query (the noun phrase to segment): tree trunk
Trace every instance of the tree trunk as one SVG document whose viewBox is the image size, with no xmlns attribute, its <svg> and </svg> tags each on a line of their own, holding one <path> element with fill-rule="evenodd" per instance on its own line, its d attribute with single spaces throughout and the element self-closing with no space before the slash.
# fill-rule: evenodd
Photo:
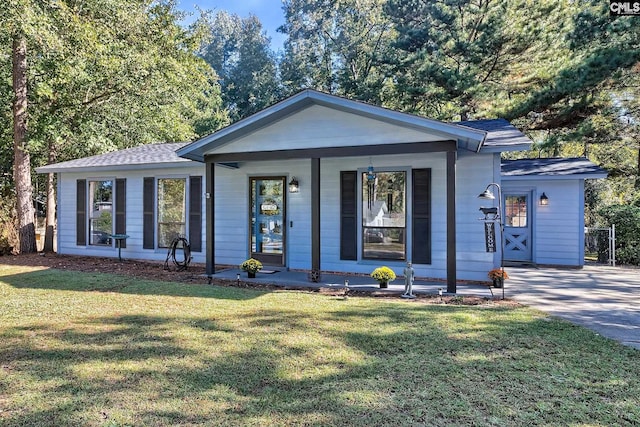
<svg viewBox="0 0 640 427">
<path fill-rule="evenodd" d="M 46 252 L 54 252 L 54 234 L 55 222 L 56 204 L 55 181 L 55 173 L 49 173 L 47 180 L 47 192 L 46 215 L 46 224 L 45 237 L 43 251 Z M 55 142 L 51 140 L 48 145 L 49 151 L 48 160 L 48 164 L 53 164 L 56 160 Z"/>
<path fill-rule="evenodd" d="M 47 182 L 47 195 L 46 218 L 46 224 L 45 237 L 43 251 L 46 252 L 54 252 L 54 242 L 56 210 L 55 180 L 55 174 L 49 172 Z"/>
<path fill-rule="evenodd" d="M 36 252 L 34 213 L 32 191 L 30 156 L 26 148 L 27 142 L 27 57 L 26 38 L 14 35 L 12 52 L 13 60 L 13 85 L 14 97 L 13 108 L 14 130 L 14 179 L 16 194 L 16 207 L 18 223 L 18 234 L 20 245 L 19 249 L 20 253 L 31 253 Z"/>
</svg>

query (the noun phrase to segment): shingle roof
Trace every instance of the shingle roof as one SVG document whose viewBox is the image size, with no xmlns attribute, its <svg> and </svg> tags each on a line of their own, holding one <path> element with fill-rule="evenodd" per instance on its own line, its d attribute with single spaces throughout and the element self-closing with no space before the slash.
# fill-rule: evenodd
<svg viewBox="0 0 640 427">
<path fill-rule="evenodd" d="M 140 167 L 143 165 L 157 165 L 161 164 L 165 166 L 169 164 L 181 163 L 182 164 L 190 163 L 193 161 L 177 156 L 176 150 L 186 145 L 188 143 L 160 143 L 156 144 L 148 144 L 126 149 L 103 154 L 78 159 L 40 167 L 35 170 L 39 173 L 84 171 L 105 169 L 114 170 L 126 168 L 130 168 L 133 166 Z"/>
<path fill-rule="evenodd" d="M 531 159 L 509 160 L 503 160 L 501 166 L 501 174 L 503 178 L 549 177 L 558 178 L 605 178 L 608 172 L 585 158 L 546 158 L 544 159 Z"/>
<path fill-rule="evenodd" d="M 35 170 L 39 173 L 109 170 L 119 170 L 157 166 L 161 164 L 165 166 L 180 166 L 192 161 L 178 156 L 176 151 L 190 144 L 188 143 L 160 143 L 143 145 L 132 148 L 40 167 Z M 532 141 L 507 121 L 503 119 L 467 121 L 452 124 L 466 127 L 474 130 L 486 132 L 486 137 L 480 150 L 492 152 L 520 150 L 528 149 Z"/>
<path fill-rule="evenodd" d="M 487 132 L 487 136 L 483 145 L 482 151 L 516 151 L 529 149 L 533 141 L 524 134 L 518 129 L 505 119 L 489 119 L 485 120 L 464 121 L 455 123 L 459 125 Z"/>
</svg>

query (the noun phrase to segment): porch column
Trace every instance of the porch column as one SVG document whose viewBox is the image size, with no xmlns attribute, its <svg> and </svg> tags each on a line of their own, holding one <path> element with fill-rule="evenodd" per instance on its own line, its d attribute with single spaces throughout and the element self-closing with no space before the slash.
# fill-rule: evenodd
<svg viewBox="0 0 640 427">
<path fill-rule="evenodd" d="M 320 225 L 320 158 L 311 158 L 311 236 L 312 244 L 311 253 L 312 257 L 311 268 L 312 268 L 311 275 L 313 281 L 315 278 L 319 279 L 320 269 L 321 246 Z"/>
<path fill-rule="evenodd" d="M 211 162 L 205 163 L 206 195 L 205 197 L 206 207 L 205 211 L 206 215 L 206 274 L 209 276 L 215 274 L 215 216 L 214 210 L 215 204 L 214 189 L 215 175 L 214 177 L 215 167 L 215 163 Z"/>
<path fill-rule="evenodd" d="M 446 177 L 447 185 L 447 207 L 446 211 L 447 215 L 447 293 L 456 293 L 457 289 L 456 282 L 457 282 L 456 271 L 457 273 L 456 256 L 456 203 L 455 199 L 456 195 L 455 187 L 456 175 L 456 151 L 449 150 L 447 153 Z"/>
</svg>

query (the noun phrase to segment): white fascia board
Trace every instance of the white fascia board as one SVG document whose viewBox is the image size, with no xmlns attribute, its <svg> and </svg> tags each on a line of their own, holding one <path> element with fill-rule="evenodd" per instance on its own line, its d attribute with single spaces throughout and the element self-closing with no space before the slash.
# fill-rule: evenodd
<svg viewBox="0 0 640 427">
<path fill-rule="evenodd" d="M 546 180 L 552 181 L 557 180 L 573 180 L 596 179 L 602 179 L 607 177 L 607 173 L 603 174 L 585 174 L 551 175 L 545 175 L 541 174 L 537 175 L 511 176 L 501 175 L 502 181 L 530 181 L 537 180 L 535 181 Z"/>
<path fill-rule="evenodd" d="M 143 163 L 137 164 L 115 165 L 88 166 L 66 167 L 54 167 L 45 166 L 36 168 L 36 172 L 40 174 L 51 173 L 66 173 L 85 172 L 118 171 L 146 170 L 151 169 L 160 169 L 169 168 L 173 169 L 178 168 L 185 168 L 192 167 L 198 163 L 182 161 L 181 162 L 161 163 Z"/>
<path fill-rule="evenodd" d="M 517 145 L 501 146 L 482 146 L 479 152 L 486 153 L 495 153 L 508 152 L 523 151 L 527 151 L 531 149 L 532 144 L 515 144 Z"/>
</svg>

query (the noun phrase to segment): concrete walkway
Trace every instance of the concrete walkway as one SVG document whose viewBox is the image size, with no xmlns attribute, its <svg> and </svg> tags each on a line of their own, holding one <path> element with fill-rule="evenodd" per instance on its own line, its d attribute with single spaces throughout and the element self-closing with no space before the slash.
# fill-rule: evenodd
<svg viewBox="0 0 640 427">
<path fill-rule="evenodd" d="M 640 349 L 640 269 L 602 266 L 586 266 L 582 269 L 522 268 L 507 267 L 510 279 L 506 281 L 505 296 L 524 304 L 591 329 L 606 337 L 611 338 L 629 346 Z"/>
<path fill-rule="evenodd" d="M 290 271 L 279 271 L 271 274 L 258 272 L 255 279 L 247 279 L 247 273 L 235 268 L 217 271 L 212 279 L 235 280 L 239 274 L 242 281 L 249 281 L 262 284 L 271 284 L 285 288 L 308 289 L 330 288 L 341 289 L 345 287 L 345 280 L 349 281 L 349 289 L 354 291 L 371 292 L 400 296 L 404 291 L 404 278 L 400 277 L 389 284 L 387 289 L 381 289 L 376 281 L 367 275 L 327 274 L 322 274 L 319 282 L 315 283 L 310 281 L 306 272 Z M 447 285 L 445 281 L 430 281 L 417 278 L 414 283 L 413 294 L 427 294 L 438 295 L 440 288 L 446 295 Z M 457 295 L 475 295 L 483 297 L 491 297 L 491 292 L 488 286 L 475 284 L 457 283 Z M 498 296 L 498 289 L 493 289 L 494 293 Z"/>
</svg>

